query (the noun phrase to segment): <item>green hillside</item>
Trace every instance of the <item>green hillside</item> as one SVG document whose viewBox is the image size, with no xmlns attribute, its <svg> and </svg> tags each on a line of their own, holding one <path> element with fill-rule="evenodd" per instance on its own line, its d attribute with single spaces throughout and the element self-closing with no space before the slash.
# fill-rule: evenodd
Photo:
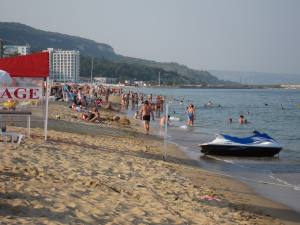
<svg viewBox="0 0 300 225">
<path fill-rule="evenodd" d="M 162 63 L 154 61 L 140 59 L 136 58 L 128 57 L 120 57 L 119 60 L 121 62 L 131 64 L 135 64 L 142 65 L 150 67 L 159 68 L 163 69 L 165 71 L 171 71 L 182 75 L 191 82 L 188 83 L 191 84 L 212 84 L 229 83 L 227 82 L 218 80 L 218 78 L 212 75 L 208 72 L 206 71 L 202 71 L 191 69 L 184 65 L 181 65 L 177 63 Z"/>
<path fill-rule="evenodd" d="M 44 50 L 48 48 L 54 48 L 70 50 L 79 50 L 82 55 L 92 56 L 102 58 L 100 57 L 104 57 L 108 59 L 112 59 L 116 57 L 116 55 L 112 47 L 106 44 L 98 43 L 92 40 L 87 39 L 79 37 L 52 32 L 45 31 L 33 28 L 29 26 L 22 24 L 18 23 L 14 23 L 0 22 L 0 39 L 5 40 L 3 41 L 7 44 L 15 45 L 30 44 L 32 51 L 37 51 Z"/>
<path fill-rule="evenodd" d="M 130 63 L 120 62 L 119 60 L 113 61 L 102 59 L 94 58 L 93 74 L 94 76 L 117 77 L 120 81 L 131 80 L 146 81 L 153 84 L 158 84 L 158 74 L 161 73 L 161 84 L 167 85 L 190 84 L 194 81 L 193 80 L 176 72 L 172 71 L 167 71 L 163 69 L 158 67 L 154 67 L 143 65 L 136 63 Z M 92 65 L 92 57 L 81 56 L 81 73 L 89 78 L 90 74 Z"/>
<path fill-rule="evenodd" d="M 200 71 L 191 69 L 186 66 L 175 63 L 163 63 L 147 60 L 117 55 L 111 46 L 91 40 L 83 38 L 54 32 L 50 32 L 36 29 L 26 25 L 18 23 L 0 22 L 0 39 L 4 40 L 5 44 L 12 44 L 21 45 L 30 44 L 32 51 L 40 51 L 49 48 L 57 48 L 69 50 L 80 50 L 81 58 L 80 72 L 81 76 L 90 76 L 91 60 L 93 56 L 94 60 L 94 72 L 95 76 L 103 76 L 120 78 L 118 80 L 142 80 L 157 84 L 158 74 L 159 72 L 161 75 L 161 83 L 166 85 L 189 84 L 215 84 L 224 83 L 206 71 Z"/>
</svg>

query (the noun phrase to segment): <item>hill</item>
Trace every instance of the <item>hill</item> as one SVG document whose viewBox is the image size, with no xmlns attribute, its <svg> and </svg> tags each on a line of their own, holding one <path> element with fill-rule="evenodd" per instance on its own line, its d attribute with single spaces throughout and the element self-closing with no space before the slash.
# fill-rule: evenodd
<svg viewBox="0 0 300 225">
<path fill-rule="evenodd" d="M 81 76 L 89 76 L 91 65 L 91 59 L 93 56 L 95 62 L 94 73 L 97 76 L 117 77 L 121 80 L 127 79 L 136 80 L 142 80 L 149 81 L 153 83 L 157 83 L 158 73 L 161 73 L 161 80 L 162 84 L 174 85 L 179 84 L 215 84 L 226 83 L 213 76 L 209 72 L 191 69 L 186 66 L 175 63 L 162 63 L 148 60 L 129 57 L 116 54 L 111 46 L 81 37 L 73 36 L 59 33 L 40 30 L 20 23 L 0 22 L 0 39 L 4 40 L 5 44 L 20 45 L 30 44 L 32 51 L 37 51 L 44 50 L 48 48 L 57 48 L 69 50 L 79 50 L 81 55 L 81 72 L 80 70 Z"/>
<path fill-rule="evenodd" d="M 106 44 L 96 42 L 88 39 L 54 32 L 50 32 L 37 29 L 31 27 L 23 24 L 17 23 L 0 22 L 0 37 L 6 44 L 13 45 L 21 45 L 30 44 L 32 51 L 37 51 L 44 50 L 48 48 L 54 48 L 70 50 L 79 50 L 82 55 L 97 57 L 104 57 L 108 59 L 115 59 L 116 55 L 112 47 Z"/>
<path fill-rule="evenodd" d="M 153 61 L 135 58 L 129 57 L 120 57 L 118 61 L 123 62 L 130 64 L 135 64 L 142 65 L 150 67 L 159 68 L 163 69 L 167 73 L 170 71 L 175 72 L 179 74 L 183 75 L 192 82 L 188 84 L 213 84 L 228 83 L 232 83 L 226 81 L 220 80 L 216 77 L 212 75 L 207 71 L 202 71 L 191 69 L 184 65 L 180 65 L 180 64 L 174 62 L 168 63 L 164 63 Z M 163 78 L 163 73 L 162 76 Z"/>
<path fill-rule="evenodd" d="M 95 77 L 105 76 L 106 77 L 117 77 L 120 81 L 131 80 L 145 81 L 152 84 L 158 84 L 158 75 L 161 74 L 161 84 L 166 85 L 189 84 L 193 83 L 193 79 L 189 78 L 178 73 L 174 71 L 167 71 L 161 68 L 157 67 L 153 67 L 136 63 L 132 63 L 122 62 L 118 60 L 110 61 L 110 60 L 94 58 L 94 66 L 93 73 Z M 90 73 L 92 60 L 91 57 L 81 56 L 81 73 L 87 76 L 90 76 Z"/>
<path fill-rule="evenodd" d="M 300 84 L 300 74 L 287 74 L 271 73 L 255 72 L 251 72 L 229 71 L 224 71 L 210 70 L 209 72 L 220 79 L 229 80 L 233 82 L 239 82 L 243 84 L 256 85 L 269 85 L 288 84 Z"/>
</svg>

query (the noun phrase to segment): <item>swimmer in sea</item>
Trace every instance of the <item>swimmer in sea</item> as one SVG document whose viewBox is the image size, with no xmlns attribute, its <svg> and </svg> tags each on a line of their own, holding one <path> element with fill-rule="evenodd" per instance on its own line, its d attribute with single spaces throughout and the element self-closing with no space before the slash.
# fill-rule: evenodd
<svg viewBox="0 0 300 225">
<path fill-rule="evenodd" d="M 241 124 L 245 124 L 249 122 L 243 117 L 245 116 L 241 115 L 240 115 L 239 122 Z"/>
<path fill-rule="evenodd" d="M 212 107 L 213 105 L 212 101 L 209 101 L 207 104 L 208 107 Z"/>
</svg>

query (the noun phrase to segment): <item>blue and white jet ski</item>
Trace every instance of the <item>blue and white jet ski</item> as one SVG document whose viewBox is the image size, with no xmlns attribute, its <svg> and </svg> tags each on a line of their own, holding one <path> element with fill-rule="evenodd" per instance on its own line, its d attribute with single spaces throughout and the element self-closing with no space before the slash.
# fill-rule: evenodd
<svg viewBox="0 0 300 225">
<path fill-rule="evenodd" d="M 257 131 L 253 131 L 254 135 L 248 137 L 242 138 L 227 135 L 219 134 L 216 139 L 208 143 L 201 144 L 200 147 L 202 148 L 201 152 L 208 155 L 216 155 L 237 156 L 260 157 L 273 156 L 277 154 L 281 151 L 282 147 L 278 142 L 266 134 L 265 133 L 261 133 Z"/>
</svg>

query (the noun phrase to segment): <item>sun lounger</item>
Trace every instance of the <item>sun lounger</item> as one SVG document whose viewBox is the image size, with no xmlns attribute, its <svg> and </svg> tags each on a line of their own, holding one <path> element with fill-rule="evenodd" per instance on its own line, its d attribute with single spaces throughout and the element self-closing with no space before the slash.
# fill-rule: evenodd
<svg viewBox="0 0 300 225">
<path fill-rule="evenodd" d="M 7 139 L 9 139 L 11 143 L 15 143 L 20 144 L 24 135 L 19 133 L 9 132 L 1 132 L 2 141 L 5 143 L 7 143 Z"/>
</svg>

